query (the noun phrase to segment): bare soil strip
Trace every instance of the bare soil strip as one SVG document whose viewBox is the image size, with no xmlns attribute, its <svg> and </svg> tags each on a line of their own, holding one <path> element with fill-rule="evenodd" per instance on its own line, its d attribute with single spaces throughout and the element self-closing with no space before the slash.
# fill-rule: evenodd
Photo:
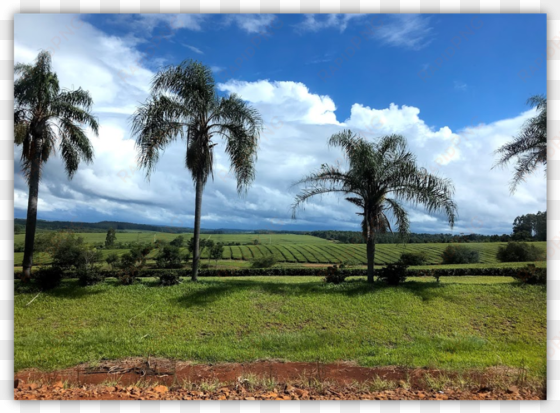
<svg viewBox="0 0 560 413">
<path fill-rule="evenodd" d="M 412 369 L 391 366 L 371 368 L 358 366 L 345 362 L 329 364 L 264 361 L 251 363 L 197 364 L 154 358 L 132 358 L 123 360 L 103 361 L 95 365 L 81 365 L 73 368 L 52 372 L 27 370 L 16 373 L 14 383 L 14 397 L 18 400 L 158 400 L 328 400 L 362 399 L 385 400 L 543 400 L 547 397 L 545 383 L 527 382 L 523 371 L 507 368 L 495 368 L 462 374 L 431 369 Z"/>
</svg>

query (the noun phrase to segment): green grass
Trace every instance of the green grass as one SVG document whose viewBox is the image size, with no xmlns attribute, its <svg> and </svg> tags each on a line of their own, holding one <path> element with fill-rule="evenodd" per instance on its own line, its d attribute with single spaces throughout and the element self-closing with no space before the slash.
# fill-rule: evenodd
<svg viewBox="0 0 560 413">
<path fill-rule="evenodd" d="M 46 370 L 68 367 L 84 362 L 150 355 L 202 362 L 238 362 L 272 358 L 293 361 L 319 361 L 353 360 L 364 366 L 396 365 L 453 369 L 480 368 L 498 365 L 528 368 L 532 374 L 543 375 L 546 367 L 546 288 L 542 286 L 521 286 L 504 277 L 445 277 L 439 285 L 428 278 L 413 279 L 396 288 L 377 284 L 372 288 L 359 278 L 337 286 L 323 284 L 318 277 L 243 277 L 239 278 L 205 278 L 197 283 L 187 281 L 175 287 L 157 287 L 155 280 L 148 279 L 132 286 L 118 286 L 114 280 L 91 287 L 78 287 L 75 280 L 66 280 L 60 288 L 41 294 L 29 305 L 36 292 L 23 292 L 16 280 L 15 309 L 15 371 L 33 367 Z"/>
</svg>

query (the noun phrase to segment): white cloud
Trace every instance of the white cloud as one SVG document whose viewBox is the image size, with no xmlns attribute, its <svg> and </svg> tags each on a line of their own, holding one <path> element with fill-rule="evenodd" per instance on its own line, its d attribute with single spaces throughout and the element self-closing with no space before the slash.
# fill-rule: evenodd
<svg viewBox="0 0 560 413">
<path fill-rule="evenodd" d="M 454 81 L 454 89 L 457 90 L 462 91 L 466 91 L 467 89 L 467 84 L 463 82 L 459 81 Z"/>
<path fill-rule="evenodd" d="M 237 81 L 232 80 L 226 83 L 218 84 L 218 89 L 224 91 L 231 93 L 235 93 L 252 102 L 259 104 L 265 112 L 275 112 L 277 118 L 286 121 L 299 121 L 304 123 L 321 124 L 338 124 L 335 113 L 336 107 L 332 99 L 328 96 L 322 96 L 310 93 L 308 88 L 304 84 L 290 81 L 278 81 L 272 82 L 264 80 L 255 82 Z M 278 110 L 279 105 L 283 106 L 283 110 Z"/>
<path fill-rule="evenodd" d="M 383 42 L 391 46 L 402 47 L 414 50 L 419 50 L 428 45 L 431 41 L 431 37 L 432 29 L 429 25 L 429 18 L 421 15 L 413 14 L 393 14 L 383 19 L 383 24 L 378 27 L 376 31 L 376 37 Z"/>
<path fill-rule="evenodd" d="M 345 31 L 349 23 L 353 19 L 359 19 L 368 16 L 363 14 L 331 14 L 325 15 L 305 14 L 302 22 L 297 26 L 300 31 L 309 31 L 316 32 L 323 29 L 332 28 L 336 29 L 341 33 Z"/>
<path fill-rule="evenodd" d="M 266 30 L 273 22 L 276 18 L 276 16 L 272 14 L 232 14 L 225 16 L 224 24 L 227 25 L 234 24 L 241 29 L 249 33 L 257 33 L 266 32 Z"/>
<path fill-rule="evenodd" d="M 204 54 L 204 52 L 203 52 L 199 49 L 197 47 L 186 44 L 183 44 L 183 46 L 187 47 L 189 49 L 198 54 Z"/>
</svg>

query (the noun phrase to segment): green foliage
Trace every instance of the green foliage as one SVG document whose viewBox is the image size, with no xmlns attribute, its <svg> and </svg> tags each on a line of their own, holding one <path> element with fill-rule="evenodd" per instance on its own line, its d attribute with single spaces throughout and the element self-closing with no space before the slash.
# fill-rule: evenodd
<svg viewBox="0 0 560 413">
<path fill-rule="evenodd" d="M 209 257 L 217 262 L 222 256 L 223 254 L 224 247 L 221 243 L 217 243 L 210 249 L 209 253 Z"/>
<path fill-rule="evenodd" d="M 184 241 L 184 237 L 182 236 L 178 236 L 170 242 L 170 245 L 179 248 L 183 246 Z"/>
<path fill-rule="evenodd" d="M 105 241 L 105 248 L 109 249 L 113 247 L 117 239 L 115 230 L 113 228 L 109 228 L 107 232 L 106 238 Z"/>
<path fill-rule="evenodd" d="M 85 244 L 83 238 L 71 233 L 60 232 L 51 239 L 52 243 L 48 249 L 48 251 L 52 257 L 52 265 L 63 270 L 84 268 L 87 271 L 92 269 L 102 259 L 102 253 L 97 249 Z"/>
<path fill-rule="evenodd" d="M 115 265 L 119 262 L 119 256 L 115 253 L 111 253 L 106 257 L 105 262 L 113 269 Z"/>
<path fill-rule="evenodd" d="M 543 256 L 542 255 L 533 244 L 529 244 L 524 242 L 508 242 L 507 246 L 500 246 L 496 255 L 497 259 L 502 262 L 522 262 L 542 260 Z"/>
<path fill-rule="evenodd" d="M 182 259 L 179 247 L 171 244 L 164 246 L 156 257 L 156 266 L 159 268 L 179 268 L 183 265 L 181 264 Z"/>
<path fill-rule="evenodd" d="M 159 284 L 163 286 L 169 286 L 176 285 L 180 283 L 181 283 L 181 273 L 179 272 L 166 272 L 159 275 Z M 183 270 L 183 276 L 185 275 Z"/>
<path fill-rule="evenodd" d="M 33 272 L 32 277 L 35 283 L 41 291 L 45 291 L 53 289 L 59 286 L 62 280 L 63 272 L 61 268 L 52 266 L 52 267 L 42 268 Z"/>
<path fill-rule="evenodd" d="M 121 256 L 119 262 L 119 266 L 120 270 L 117 277 L 122 284 L 127 285 L 134 283 L 139 271 L 146 265 L 146 256 L 150 253 L 153 248 L 150 244 L 136 246 L 126 253 Z"/>
<path fill-rule="evenodd" d="M 459 264 L 478 263 L 480 260 L 480 256 L 479 252 L 468 247 L 463 245 L 448 245 L 444 250 L 441 256 L 443 264 Z"/>
<path fill-rule="evenodd" d="M 389 285 L 396 286 L 405 281 L 408 275 L 407 270 L 408 266 L 399 262 L 398 264 L 389 264 L 383 268 L 378 271 L 378 280 L 384 281 Z"/>
<path fill-rule="evenodd" d="M 425 264 L 427 260 L 425 252 L 421 251 L 423 252 L 405 252 L 401 254 L 399 261 L 399 263 L 409 266 L 423 265 Z"/>
<path fill-rule="evenodd" d="M 94 285 L 105 281 L 105 275 L 97 267 L 90 269 L 86 269 L 84 266 L 76 271 L 80 285 L 85 286 Z"/>
<path fill-rule="evenodd" d="M 24 234 L 25 232 L 25 226 L 20 224 L 14 224 L 14 234 Z"/>
<path fill-rule="evenodd" d="M 343 283 L 348 275 L 344 272 L 340 270 L 340 268 L 336 265 L 335 265 L 328 267 L 325 271 L 325 276 L 323 279 L 324 282 L 329 283 L 338 284 Z"/>
<path fill-rule="evenodd" d="M 251 262 L 251 267 L 254 268 L 269 268 L 273 266 L 277 263 L 277 260 L 275 256 L 271 254 L 268 254 L 261 257 L 254 258 Z"/>
<path fill-rule="evenodd" d="M 537 268 L 534 264 L 528 264 L 527 266 L 518 270 L 514 277 L 516 279 L 520 282 L 526 284 L 546 284 L 547 280 L 547 276 L 546 269 L 541 268 Z"/>
<path fill-rule="evenodd" d="M 14 252 L 19 252 L 23 253 L 25 249 L 25 247 L 23 243 L 14 243 Z"/>
</svg>

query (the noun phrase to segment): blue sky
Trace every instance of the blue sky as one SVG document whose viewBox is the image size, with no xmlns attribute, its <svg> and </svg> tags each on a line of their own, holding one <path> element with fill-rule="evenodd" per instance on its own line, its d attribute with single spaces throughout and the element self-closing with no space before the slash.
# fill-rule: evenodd
<svg viewBox="0 0 560 413">
<path fill-rule="evenodd" d="M 294 194 L 289 185 L 304 173 L 340 156 L 324 147 L 329 135 L 348 126 L 372 138 L 387 133 L 403 133 L 421 164 L 455 180 L 460 219 L 455 231 L 493 233 L 510 232 L 514 216 L 546 209 L 546 181 L 541 170 L 513 196 L 507 191 L 512 169 L 491 170 L 494 158 L 491 152 L 509 139 L 532 113 L 525 100 L 533 94 L 546 94 L 546 66 L 534 63 L 546 53 L 546 15 L 455 15 L 17 15 L 15 21 L 15 61 L 31 61 L 40 49 L 52 50 L 54 65 L 64 86 L 81 86 L 91 92 L 97 105 L 93 107 L 103 127 L 100 138 L 92 138 L 96 147 L 96 163 L 82 167 L 72 182 L 66 180 L 54 161 L 48 165 L 40 195 L 44 208 L 40 208 L 40 219 L 106 220 L 192 225 L 192 185 L 186 172 L 174 158 L 183 150 L 180 144 L 169 149 L 150 183 L 133 167 L 135 152 L 127 121 L 137 103 L 147 98 L 151 76 L 163 66 L 195 58 L 213 68 L 220 93 L 238 93 L 261 111 L 269 132 L 261 147 L 255 185 L 246 198 L 237 198 L 224 154 L 218 154 L 215 169 L 219 177 L 205 189 L 203 227 L 294 229 L 359 229 L 359 220 L 336 196 L 318 200 L 296 221 L 289 220 L 289 208 Z M 442 217 L 426 215 L 421 209 L 411 209 L 412 229 L 418 232 L 449 232 Z M 25 217 L 26 190 L 16 161 L 15 217 Z"/>
</svg>

